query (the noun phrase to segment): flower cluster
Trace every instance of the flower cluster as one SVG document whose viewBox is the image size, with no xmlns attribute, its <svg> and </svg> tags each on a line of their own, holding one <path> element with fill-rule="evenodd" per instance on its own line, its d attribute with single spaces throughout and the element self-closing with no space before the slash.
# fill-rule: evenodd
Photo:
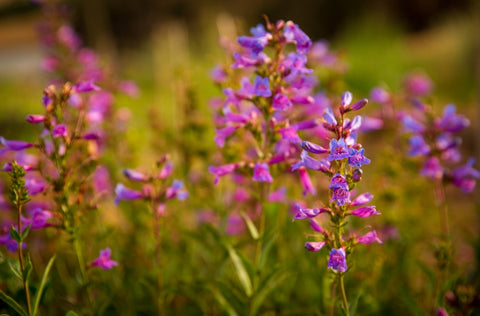
<svg viewBox="0 0 480 316">
<path fill-rule="evenodd" d="M 317 82 L 310 69 L 306 67 L 308 53 L 312 44 L 308 36 L 293 22 L 278 21 L 275 25 L 267 21 L 266 28 L 261 24 L 251 29 L 251 36 L 240 36 L 237 40 L 239 45 L 238 50 L 233 55 L 235 60 L 230 68 L 216 67 L 212 73 L 213 79 L 223 88 L 224 98 L 217 107 L 215 144 L 227 151 L 230 139 L 237 138 L 236 146 L 246 146 L 241 150 L 236 150 L 236 155 L 226 155 L 232 162 L 219 166 L 212 166 L 208 169 L 215 177 L 215 183 L 223 176 L 240 170 L 247 174 L 249 169 L 253 181 L 271 183 L 275 179 L 271 172 L 272 166 L 283 163 L 287 166 L 298 150 L 298 145 L 301 141 L 298 132 L 318 127 L 316 120 L 309 119 L 293 123 L 289 121 L 293 113 L 300 113 L 302 107 L 318 106 L 312 92 Z M 289 49 L 292 44 L 294 49 Z"/>
<path fill-rule="evenodd" d="M 480 178 L 480 172 L 472 167 L 475 161 L 474 158 L 469 158 L 465 164 L 458 166 L 462 158 L 459 149 L 461 142 L 461 138 L 457 136 L 459 132 L 463 131 L 469 124 L 469 120 L 464 116 L 456 113 L 456 107 L 452 104 L 447 105 L 444 109 L 441 117 L 436 117 L 431 108 L 415 100 L 415 110 L 410 114 L 403 113 L 402 120 L 404 131 L 410 134 L 409 142 L 410 146 L 409 155 L 413 157 L 418 156 L 423 158 L 423 166 L 420 172 L 422 176 L 447 182 L 459 187 L 465 193 L 471 192 L 475 189 L 476 180 Z"/>
<path fill-rule="evenodd" d="M 309 219 L 310 227 L 322 236 L 321 241 L 306 242 L 305 248 L 310 251 L 318 251 L 325 246 L 330 249 L 330 258 L 327 267 L 343 273 L 347 270 L 347 257 L 356 244 L 366 244 L 374 242 L 381 242 L 375 231 L 371 231 L 360 237 L 354 235 L 347 239 L 342 236 L 347 216 L 368 217 L 379 214 L 375 206 L 366 206 L 374 197 L 369 193 L 362 193 L 352 199 L 351 193 L 362 177 L 362 166 L 370 163 L 370 159 L 365 156 L 365 151 L 361 144 L 357 142 L 357 133 L 362 123 L 362 116 L 356 116 L 352 119 L 345 118 L 345 114 L 351 111 L 356 111 L 364 107 L 368 103 L 365 98 L 352 104 L 352 96 L 351 92 L 344 92 L 341 98 L 341 102 L 336 113 L 328 107 L 323 116 L 323 126 L 332 133 L 328 148 L 308 141 L 302 141 L 301 146 L 303 150 L 301 154 L 301 160 L 291 166 L 293 170 L 305 168 L 322 172 L 330 178 L 329 189 L 329 199 L 320 208 L 304 208 L 297 204 L 296 209 L 297 211 L 293 219 Z M 334 227 L 334 231 L 329 231 L 321 226 L 315 218 L 322 213 L 328 214 Z M 309 154 L 323 155 L 322 159 L 315 159 Z"/>
<path fill-rule="evenodd" d="M 188 196 L 188 192 L 185 190 L 183 182 L 179 180 L 174 180 L 169 186 L 167 183 L 168 178 L 170 177 L 173 171 L 173 163 L 165 156 L 156 165 L 157 169 L 151 176 L 138 171 L 130 169 L 126 169 L 122 172 L 126 178 L 134 182 L 141 183 L 142 185 L 141 190 L 137 190 L 127 187 L 121 183 L 118 183 L 115 188 L 115 203 L 117 204 L 123 200 L 129 201 L 136 200 L 145 200 L 151 202 L 152 209 L 156 216 L 163 216 L 165 213 L 165 205 L 166 201 L 176 198 L 179 200 L 185 200 Z"/>
</svg>

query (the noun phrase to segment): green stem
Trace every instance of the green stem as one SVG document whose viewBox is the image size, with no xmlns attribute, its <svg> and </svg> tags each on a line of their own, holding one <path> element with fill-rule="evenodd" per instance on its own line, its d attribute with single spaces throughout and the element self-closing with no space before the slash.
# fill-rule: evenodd
<svg viewBox="0 0 480 316">
<path fill-rule="evenodd" d="M 28 278 L 26 281 L 24 274 L 25 266 L 22 245 L 22 239 L 18 244 L 18 254 L 19 258 L 20 268 L 22 272 L 22 280 L 27 308 L 28 315 L 31 315 L 31 298 L 28 283 Z M 21 207 L 22 203 L 18 198 L 16 202 L 17 208 L 17 219 L 18 231 L 20 235 L 21 237 L 22 235 L 21 216 Z"/>
<path fill-rule="evenodd" d="M 82 278 L 82 286 L 85 286 L 87 297 L 88 306 L 92 308 L 92 300 L 89 289 L 88 278 L 86 271 L 85 263 L 80 243 L 78 236 L 72 236 L 73 238 L 73 242 L 76 255 L 77 259 L 79 265 Z"/>
<path fill-rule="evenodd" d="M 347 316 L 350 316 L 349 310 L 348 303 L 345 290 L 343 278 L 343 273 L 340 273 L 339 276 L 340 285 L 342 297 L 344 308 Z"/>
</svg>

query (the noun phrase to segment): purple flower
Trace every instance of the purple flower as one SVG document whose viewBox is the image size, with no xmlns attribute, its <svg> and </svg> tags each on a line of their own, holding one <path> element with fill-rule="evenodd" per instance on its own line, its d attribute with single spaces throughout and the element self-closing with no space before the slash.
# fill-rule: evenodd
<svg viewBox="0 0 480 316">
<path fill-rule="evenodd" d="M 366 192 L 357 196 L 352 202 L 350 205 L 351 206 L 359 206 L 364 205 L 368 203 L 373 199 L 373 195 L 370 193 Z"/>
<path fill-rule="evenodd" d="M 346 272 L 347 268 L 346 257 L 345 251 L 343 248 L 337 249 L 333 248 L 330 252 L 330 255 L 327 268 L 331 268 L 331 269 L 342 272 Z"/>
<path fill-rule="evenodd" d="M 43 180 L 39 178 L 32 175 L 33 176 L 27 176 L 25 180 L 25 185 L 28 191 L 29 195 L 36 195 L 43 192 L 45 189 L 47 185 L 47 183 Z"/>
<path fill-rule="evenodd" d="M 344 190 L 348 190 L 348 183 L 345 177 L 339 173 L 336 173 L 331 179 L 329 186 L 330 189 L 343 188 Z"/>
<path fill-rule="evenodd" d="M 135 200 L 140 199 L 144 197 L 142 193 L 138 191 L 126 187 L 122 184 L 120 183 L 118 184 L 117 184 L 115 188 L 115 192 L 116 196 L 114 201 L 116 205 L 117 204 L 122 200 Z"/>
<path fill-rule="evenodd" d="M 302 141 L 301 145 L 302 149 L 308 152 L 316 154 L 320 154 L 328 152 L 329 150 L 321 146 L 308 141 Z"/>
<path fill-rule="evenodd" d="M 60 42 L 62 43 L 72 51 L 76 51 L 81 45 L 81 41 L 79 37 L 77 35 L 73 28 L 68 25 L 62 25 L 58 31 L 58 37 Z"/>
<path fill-rule="evenodd" d="M 282 139 L 286 140 L 292 143 L 297 144 L 301 142 L 301 140 L 299 136 L 298 137 L 297 129 L 293 126 L 289 126 L 291 127 L 286 127 L 279 130 L 278 132 L 282 135 Z"/>
<path fill-rule="evenodd" d="M 323 242 L 306 242 L 305 244 L 305 248 L 309 251 L 316 252 L 322 249 L 325 244 L 325 242 L 321 241 Z"/>
<path fill-rule="evenodd" d="M 269 97 L 273 94 L 270 90 L 269 83 L 269 78 L 267 77 L 263 78 L 260 76 L 256 76 L 254 80 L 254 94 L 257 96 Z"/>
<path fill-rule="evenodd" d="M 436 315 L 439 316 L 449 316 L 448 312 L 443 308 L 439 307 L 438 309 L 437 307 Z"/>
<path fill-rule="evenodd" d="M 427 75 L 418 73 L 413 73 L 406 76 L 405 81 L 405 87 L 407 91 L 413 95 L 418 96 L 424 96 L 428 95 L 432 92 L 433 88 L 433 83 Z"/>
<path fill-rule="evenodd" d="M 239 235 L 243 233 L 246 229 L 245 221 L 243 219 L 240 215 L 236 214 L 232 214 L 228 216 L 226 225 L 225 230 L 228 236 L 229 235 Z"/>
<path fill-rule="evenodd" d="M 407 115 L 402 118 L 402 123 L 404 127 L 405 131 L 410 132 L 419 133 L 423 133 L 425 130 L 425 126 L 421 123 L 416 120 L 412 117 L 408 115 Z"/>
<path fill-rule="evenodd" d="M 0 236 L 0 244 L 1 244 L 6 246 L 8 251 L 12 252 L 16 252 L 18 249 L 18 242 L 16 241 L 11 237 L 9 232 L 5 233 L 7 234 L 1 235 Z M 22 245 L 24 247 L 26 246 L 24 242 Z"/>
<path fill-rule="evenodd" d="M 470 123 L 468 119 L 462 115 L 456 114 L 456 108 L 454 104 L 449 104 L 444 108 L 443 116 L 437 124 L 437 127 L 444 131 L 449 132 L 456 133 L 454 132 L 459 132 L 466 128 Z"/>
<path fill-rule="evenodd" d="M 301 182 L 303 189 L 303 196 L 305 196 L 309 193 L 313 195 L 317 194 L 316 193 L 316 191 L 313 185 L 310 177 L 308 173 L 304 167 L 300 168 L 299 167 L 300 181 Z"/>
<path fill-rule="evenodd" d="M 424 176 L 434 179 L 441 179 L 443 175 L 443 170 L 437 157 L 429 157 L 425 162 L 421 171 L 421 175 Z"/>
<path fill-rule="evenodd" d="M 252 180 L 262 182 L 269 182 L 269 183 L 273 182 L 273 179 L 269 172 L 269 167 L 267 163 L 256 163 L 255 167 L 254 168 L 254 173 L 252 179 Z"/>
<path fill-rule="evenodd" d="M 37 208 L 33 210 L 32 214 L 32 218 L 22 218 L 22 222 L 26 225 L 31 225 L 30 228 L 33 229 L 39 229 L 51 226 L 51 224 L 47 222 L 52 216 L 52 212 L 45 210 L 40 209 L 42 208 Z"/>
<path fill-rule="evenodd" d="M 237 38 L 237 42 L 243 47 L 251 49 L 251 50 L 255 55 L 261 52 L 267 46 L 269 41 L 272 37 L 270 33 L 265 32 L 265 33 L 260 36 L 241 36 Z"/>
<path fill-rule="evenodd" d="M 331 202 L 335 201 L 338 204 L 336 205 L 342 206 L 351 202 L 350 199 L 350 194 L 349 190 L 342 187 L 338 187 L 334 189 L 333 188 L 333 192 L 332 197 L 330 201 Z"/>
<path fill-rule="evenodd" d="M 331 124 L 333 125 L 337 125 L 337 121 L 334 115 L 332 110 L 330 108 L 326 108 L 325 111 L 324 115 L 323 113 L 323 118 L 326 122 Z"/>
<path fill-rule="evenodd" d="M 109 248 L 105 248 L 105 249 L 100 251 L 100 255 L 90 263 L 89 264 L 90 267 L 97 267 L 101 268 L 105 270 L 112 269 L 113 267 L 118 265 L 118 262 L 115 261 L 110 258 L 111 256 L 111 249 Z"/>
<path fill-rule="evenodd" d="M 60 125 L 56 125 L 53 129 L 52 134 L 54 138 L 61 137 L 66 137 L 67 135 L 67 127 L 63 124 L 58 124 Z"/>
<path fill-rule="evenodd" d="M 346 108 L 352 102 L 353 96 L 351 92 L 347 91 L 345 91 L 341 96 L 341 103 L 342 107 Z"/>
<path fill-rule="evenodd" d="M 301 154 L 301 160 L 296 163 L 292 165 L 292 171 L 294 171 L 300 168 L 300 167 L 304 167 L 312 170 L 316 170 L 324 172 L 328 171 L 330 167 L 330 163 L 327 159 L 317 160 L 313 158 L 308 155 L 307 151 L 303 150 Z"/>
<path fill-rule="evenodd" d="M 349 148 L 349 151 L 350 155 L 348 158 L 348 162 L 350 166 L 355 167 L 360 167 L 364 164 L 368 164 L 370 163 L 370 159 L 366 158 L 364 155 L 365 150 L 366 149 L 362 148 L 359 150 L 357 150 L 353 148 Z"/>
<path fill-rule="evenodd" d="M 430 148 L 426 143 L 423 137 L 419 135 L 416 135 L 411 137 L 409 141 L 410 143 L 411 148 L 408 155 L 413 156 L 422 155 L 426 155 L 430 152 Z"/>
<path fill-rule="evenodd" d="M 238 128 L 239 127 L 233 126 L 228 126 L 223 128 L 215 130 L 216 134 L 214 140 L 218 147 L 222 148 L 224 147 L 226 138 L 227 138 L 233 134 Z"/>
<path fill-rule="evenodd" d="M 92 79 L 93 80 L 83 81 L 79 82 L 73 86 L 72 91 L 81 93 L 84 92 L 99 91 L 100 89 L 99 87 L 94 84 L 94 80 Z"/>
<path fill-rule="evenodd" d="M 349 109 L 354 110 L 354 111 L 359 110 L 366 106 L 368 102 L 368 99 L 364 98 L 356 102 L 349 107 Z"/>
<path fill-rule="evenodd" d="M 212 166 L 209 166 L 208 169 L 209 172 L 215 175 L 214 184 L 216 185 L 218 182 L 220 177 L 231 173 L 235 171 L 235 170 L 238 166 L 238 164 L 232 163 L 233 164 L 228 164 L 216 167 Z"/>
<path fill-rule="evenodd" d="M 182 181 L 178 180 L 174 180 L 172 186 L 166 189 L 166 197 L 167 199 L 171 199 L 175 197 L 177 197 L 177 199 L 181 201 L 185 200 L 188 196 L 188 192 L 187 191 L 183 189 L 184 185 Z"/>
<path fill-rule="evenodd" d="M 367 244 L 375 242 L 382 243 L 382 241 L 378 238 L 375 230 L 370 232 L 358 238 L 357 241 L 358 243 Z"/>
<path fill-rule="evenodd" d="M 292 106 L 292 103 L 286 95 L 279 93 L 278 93 L 274 95 L 273 100 L 273 104 L 272 106 L 274 110 L 278 110 L 282 111 L 286 110 Z"/>
<path fill-rule="evenodd" d="M 132 81 L 120 81 L 117 86 L 119 90 L 120 91 L 127 95 L 131 97 L 137 97 L 140 93 L 140 91 L 137 85 Z"/>
<path fill-rule="evenodd" d="M 124 169 L 123 171 L 123 175 L 128 179 L 134 181 L 142 182 L 144 181 L 148 181 L 148 176 L 140 172 L 130 169 Z"/>
<path fill-rule="evenodd" d="M 299 220 L 303 219 L 316 217 L 318 215 L 324 212 L 328 212 L 330 210 L 327 208 L 302 208 L 298 203 L 295 205 L 297 212 L 292 219 L 292 223 L 295 219 Z"/>
<path fill-rule="evenodd" d="M 329 144 L 330 150 L 330 155 L 325 159 L 328 161 L 337 160 L 341 160 L 345 158 L 348 158 L 350 155 L 349 151 L 344 139 L 340 138 L 341 139 L 337 141 L 337 139 L 332 139 Z"/>
<path fill-rule="evenodd" d="M 35 124 L 43 122 L 45 120 L 45 116 L 43 115 L 34 114 L 30 115 L 27 115 L 26 117 L 26 121 L 30 123 Z"/>
<path fill-rule="evenodd" d="M 460 188 L 463 192 L 468 193 L 473 191 L 475 187 L 476 183 L 476 179 L 480 179 L 480 172 L 472 167 L 475 162 L 475 158 L 470 158 L 465 165 L 459 167 L 453 170 L 452 175 L 452 183 L 456 186 Z"/>
<path fill-rule="evenodd" d="M 366 207 L 361 207 L 351 211 L 351 214 L 360 217 L 369 217 L 373 215 L 378 215 L 381 213 L 377 211 L 375 206 L 364 206 Z"/>
<path fill-rule="evenodd" d="M 312 43 L 309 37 L 295 24 L 291 21 L 286 22 L 283 34 L 287 42 L 293 42 L 296 44 L 297 52 L 304 54 L 308 53 Z"/>
<path fill-rule="evenodd" d="M 310 218 L 309 223 L 310 227 L 315 231 L 320 233 L 324 233 L 325 231 L 318 222 L 315 218 Z"/>
<path fill-rule="evenodd" d="M 167 161 L 163 166 L 159 173 L 158 178 L 163 179 L 165 179 L 171 175 L 173 171 L 173 164 L 171 161 Z"/>
<path fill-rule="evenodd" d="M 33 144 L 27 142 L 15 140 L 7 140 L 3 137 L 0 137 L 0 143 L 6 147 L 0 151 L 0 155 L 8 151 L 21 151 L 34 146 Z"/>
<path fill-rule="evenodd" d="M 382 88 L 378 87 L 376 87 L 372 89 L 370 93 L 370 97 L 373 102 L 380 103 L 380 104 L 388 102 L 390 100 L 390 96 L 388 92 Z"/>
<path fill-rule="evenodd" d="M 268 199 L 269 202 L 277 202 L 282 203 L 286 202 L 287 199 L 286 194 L 286 188 L 284 187 L 282 187 L 277 190 L 270 193 Z"/>
<path fill-rule="evenodd" d="M 362 117 L 360 116 L 356 116 L 351 120 L 345 120 L 344 126 L 344 130 L 354 131 L 360 129 L 360 128 L 362 124 Z"/>
</svg>

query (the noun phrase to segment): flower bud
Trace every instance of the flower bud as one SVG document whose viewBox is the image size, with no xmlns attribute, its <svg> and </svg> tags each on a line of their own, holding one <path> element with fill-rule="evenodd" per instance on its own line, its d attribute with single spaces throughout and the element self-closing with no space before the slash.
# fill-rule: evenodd
<svg viewBox="0 0 480 316">
<path fill-rule="evenodd" d="M 352 178 L 355 182 L 359 182 L 361 180 L 363 173 L 363 171 L 361 169 L 357 168 L 358 169 L 354 169 L 352 173 Z"/>
</svg>

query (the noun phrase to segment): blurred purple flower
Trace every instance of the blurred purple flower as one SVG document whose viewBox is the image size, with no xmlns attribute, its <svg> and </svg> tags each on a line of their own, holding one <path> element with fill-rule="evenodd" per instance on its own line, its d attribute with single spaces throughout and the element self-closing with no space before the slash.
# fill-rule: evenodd
<svg viewBox="0 0 480 316">
<path fill-rule="evenodd" d="M 376 207 L 374 206 L 364 206 L 366 207 L 361 207 L 351 211 L 351 214 L 360 217 L 369 217 L 373 215 L 377 215 L 381 214 L 380 212 L 376 211 Z"/>
<path fill-rule="evenodd" d="M 141 182 L 148 181 L 149 177 L 143 173 L 130 169 L 124 169 L 123 171 L 123 175 L 128 179 L 134 181 Z"/>
<path fill-rule="evenodd" d="M 306 151 L 311 153 L 318 154 L 327 153 L 329 150 L 321 146 L 311 142 L 307 141 L 302 141 L 301 144 L 302 149 Z"/>
<path fill-rule="evenodd" d="M 256 76 L 254 80 L 254 94 L 257 96 L 269 97 L 273 94 L 270 90 L 269 83 L 269 78 L 267 77 L 263 78 L 260 76 Z"/>
<path fill-rule="evenodd" d="M 331 202 L 335 201 L 338 204 L 336 205 L 342 206 L 351 202 L 350 199 L 350 194 L 349 190 L 341 187 L 336 187 L 338 188 L 334 188 L 333 191 L 332 197 L 330 201 Z"/>
<path fill-rule="evenodd" d="M 459 132 L 463 130 L 468 126 L 469 126 L 470 122 L 465 116 L 456 114 L 456 107 L 452 104 L 448 104 L 444 109 L 443 115 L 441 119 L 436 124 L 438 128 L 444 131 L 454 133 Z"/>
<path fill-rule="evenodd" d="M 53 128 L 52 135 L 55 138 L 61 137 L 65 137 L 68 135 L 67 132 L 67 128 L 64 124 L 60 124 L 58 125 L 57 125 Z"/>
<path fill-rule="evenodd" d="M 330 210 L 327 208 L 303 208 L 297 203 L 295 206 L 297 213 L 293 216 L 292 223 L 295 219 L 299 220 L 316 217 L 318 215 L 324 212 L 328 212 Z"/>
<path fill-rule="evenodd" d="M 382 241 L 378 238 L 375 230 L 370 232 L 360 237 L 358 237 L 357 241 L 358 243 L 367 244 L 375 242 L 382 243 Z"/>
<path fill-rule="evenodd" d="M 341 160 L 345 158 L 348 158 L 350 155 L 348 148 L 345 142 L 344 138 L 340 138 L 340 140 L 336 141 L 338 140 L 334 138 L 330 141 L 329 145 L 330 149 L 330 155 L 325 159 L 328 161 L 337 160 Z"/>
<path fill-rule="evenodd" d="M 171 199 L 175 197 L 180 201 L 185 200 L 188 196 L 188 192 L 184 189 L 184 185 L 182 181 L 180 180 L 174 180 L 173 185 L 166 189 L 166 197 L 167 199 Z"/>
<path fill-rule="evenodd" d="M 341 188 L 345 190 L 348 190 L 348 183 L 345 177 L 339 173 L 338 173 L 334 175 L 333 175 L 330 182 L 329 187 L 331 189 Z"/>
<path fill-rule="evenodd" d="M 437 157 L 428 157 L 425 161 L 421 171 L 421 175 L 427 177 L 434 179 L 441 179 L 443 175 L 443 169 Z"/>
<path fill-rule="evenodd" d="M 269 183 L 273 182 L 273 179 L 269 171 L 269 167 L 267 163 L 256 163 L 254 169 L 254 173 L 252 179 L 252 180 L 262 182 L 269 182 Z"/>
<path fill-rule="evenodd" d="M 237 235 L 241 234 L 246 230 L 246 226 L 244 221 L 242 217 L 240 215 L 236 214 L 230 214 L 227 219 L 227 221 L 225 230 L 228 235 Z"/>
<path fill-rule="evenodd" d="M 138 191 L 125 187 L 122 183 L 118 183 L 115 188 L 115 192 L 116 196 L 114 201 L 116 205 L 117 204 L 122 200 L 135 200 L 140 199 L 144 197 L 142 193 Z"/>
<path fill-rule="evenodd" d="M 430 152 L 430 148 L 426 143 L 423 137 L 419 135 L 414 135 L 409 140 L 411 148 L 408 155 L 413 156 L 422 155 L 426 155 Z"/>
<path fill-rule="evenodd" d="M 346 272 L 347 268 L 346 257 L 345 250 L 342 248 L 338 249 L 332 248 L 334 249 L 331 249 L 329 256 L 330 255 L 327 268 L 330 268 L 334 270 L 342 272 Z"/>
<path fill-rule="evenodd" d="M 283 34 L 287 42 L 292 42 L 296 44 L 296 48 L 298 53 L 304 54 L 308 53 L 312 43 L 309 37 L 299 28 L 297 24 L 293 23 L 291 20 L 285 23 Z"/>
<path fill-rule="evenodd" d="M 372 89 L 370 93 L 370 98 L 373 102 L 380 103 L 380 104 L 388 102 L 390 99 L 390 95 L 387 91 L 380 87 L 376 87 Z"/>
<path fill-rule="evenodd" d="M 373 195 L 370 193 L 366 192 L 357 196 L 350 204 L 350 206 L 360 206 L 364 205 L 368 203 L 373 199 Z"/>
<path fill-rule="evenodd" d="M 219 178 L 235 171 L 235 170 L 238 166 L 238 164 L 234 163 L 230 163 L 232 164 L 228 164 L 216 167 L 214 166 L 209 166 L 208 169 L 209 172 L 215 175 L 214 184 L 218 184 Z"/>
<path fill-rule="evenodd" d="M 320 233 L 324 233 L 325 231 L 318 222 L 315 218 L 310 218 L 309 223 L 310 227 L 315 231 Z"/>
<path fill-rule="evenodd" d="M 364 164 L 368 164 L 370 163 L 370 159 L 366 158 L 364 155 L 365 150 L 366 149 L 362 148 L 359 150 L 357 150 L 353 148 L 349 148 L 349 151 L 350 155 L 348 158 L 348 162 L 350 166 L 355 167 L 360 167 Z"/>
<path fill-rule="evenodd" d="M 112 269 L 113 267 L 118 265 L 118 262 L 115 261 L 110 258 L 111 256 L 111 249 L 109 248 L 104 248 L 106 249 L 100 251 L 100 256 L 95 259 L 91 262 L 89 264 L 90 267 L 97 267 L 101 268 L 105 270 Z"/>
<path fill-rule="evenodd" d="M 322 249 L 325 244 L 325 242 L 321 241 L 323 242 L 306 242 L 305 244 L 305 248 L 309 251 L 316 252 Z"/>
<path fill-rule="evenodd" d="M 472 167 L 475 162 L 475 158 L 470 158 L 465 165 L 459 167 L 453 170 L 452 175 L 452 183 L 456 186 L 460 188 L 463 192 L 468 193 L 473 191 L 475 187 L 477 179 L 480 179 L 480 172 Z"/>
<path fill-rule="evenodd" d="M 99 87 L 95 85 L 93 78 L 92 80 L 85 81 L 81 81 L 74 85 L 72 89 L 73 92 L 78 92 L 78 93 L 95 91 L 99 91 L 100 89 Z"/>
<path fill-rule="evenodd" d="M 41 229 L 52 225 L 46 221 L 53 217 L 52 212 L 45 210 L 40 209 L 42 208 L 37 208 L 33 210 L 31 218 L 22 218 L 22 222 L 26 225 L 31 225 L 30 228 L 33 229 Z"/>
<path fill-rule="evenodd" d="M 237 126 L 228 126 L 223 128 L 215 130 L 216 134 L 214 140 L 217 146 L 221 148 L 223 148 L 224 147 L 226 138 L 227 138 L 233 134 L 238 128 Z"/>
<path fill-rule="evenodd" d="M 21 151 L 34 146 L 33 144 L 27 142 L 15 140 L 7 140 L 3 137 L 0 137 L 0 143 L 6 147 L 0 151 L 0 155 L 3 154 L 8 151 Z"/>
<path fill-rule="evenodd" d="M 310 177 L 308 173 L 304 167 L 300 167 L 302 168 L 299 168 L 300 180 L 301 183 L 303 188 L 303 193 L 302 191 L 303 196 L 305 196 L 309 193 L 313 195 L 317 194 L 316 193 L 316 191 L 313 185 Z"/>
<path fill-rule="evenodd" d="M 283 111 L 289 109 L 292 105 L 292 103 L 287 96 L 281 93 L 278 93 L 274 95 L 273 100 L 273 104 L 272 106 L 274 110 L 278 110 Z"/>
<path fill-rule="evenodd" d="M 27 115 L 26 117 L 26 121 L 30 123 L 35 124 L 43 122 L 45 120 L 45 116 L 43 115 L 34 114 L 30 115 Z"/>
<path fill-rule="evenodd" d="M 411 73 L 406 76 L 404 81 L 407 92 L 413 95 L 418 96 L 427 96 L 432 92 L 433 88 L 433 83 L 427 75 L 419 73 Z"/>
</svg>

